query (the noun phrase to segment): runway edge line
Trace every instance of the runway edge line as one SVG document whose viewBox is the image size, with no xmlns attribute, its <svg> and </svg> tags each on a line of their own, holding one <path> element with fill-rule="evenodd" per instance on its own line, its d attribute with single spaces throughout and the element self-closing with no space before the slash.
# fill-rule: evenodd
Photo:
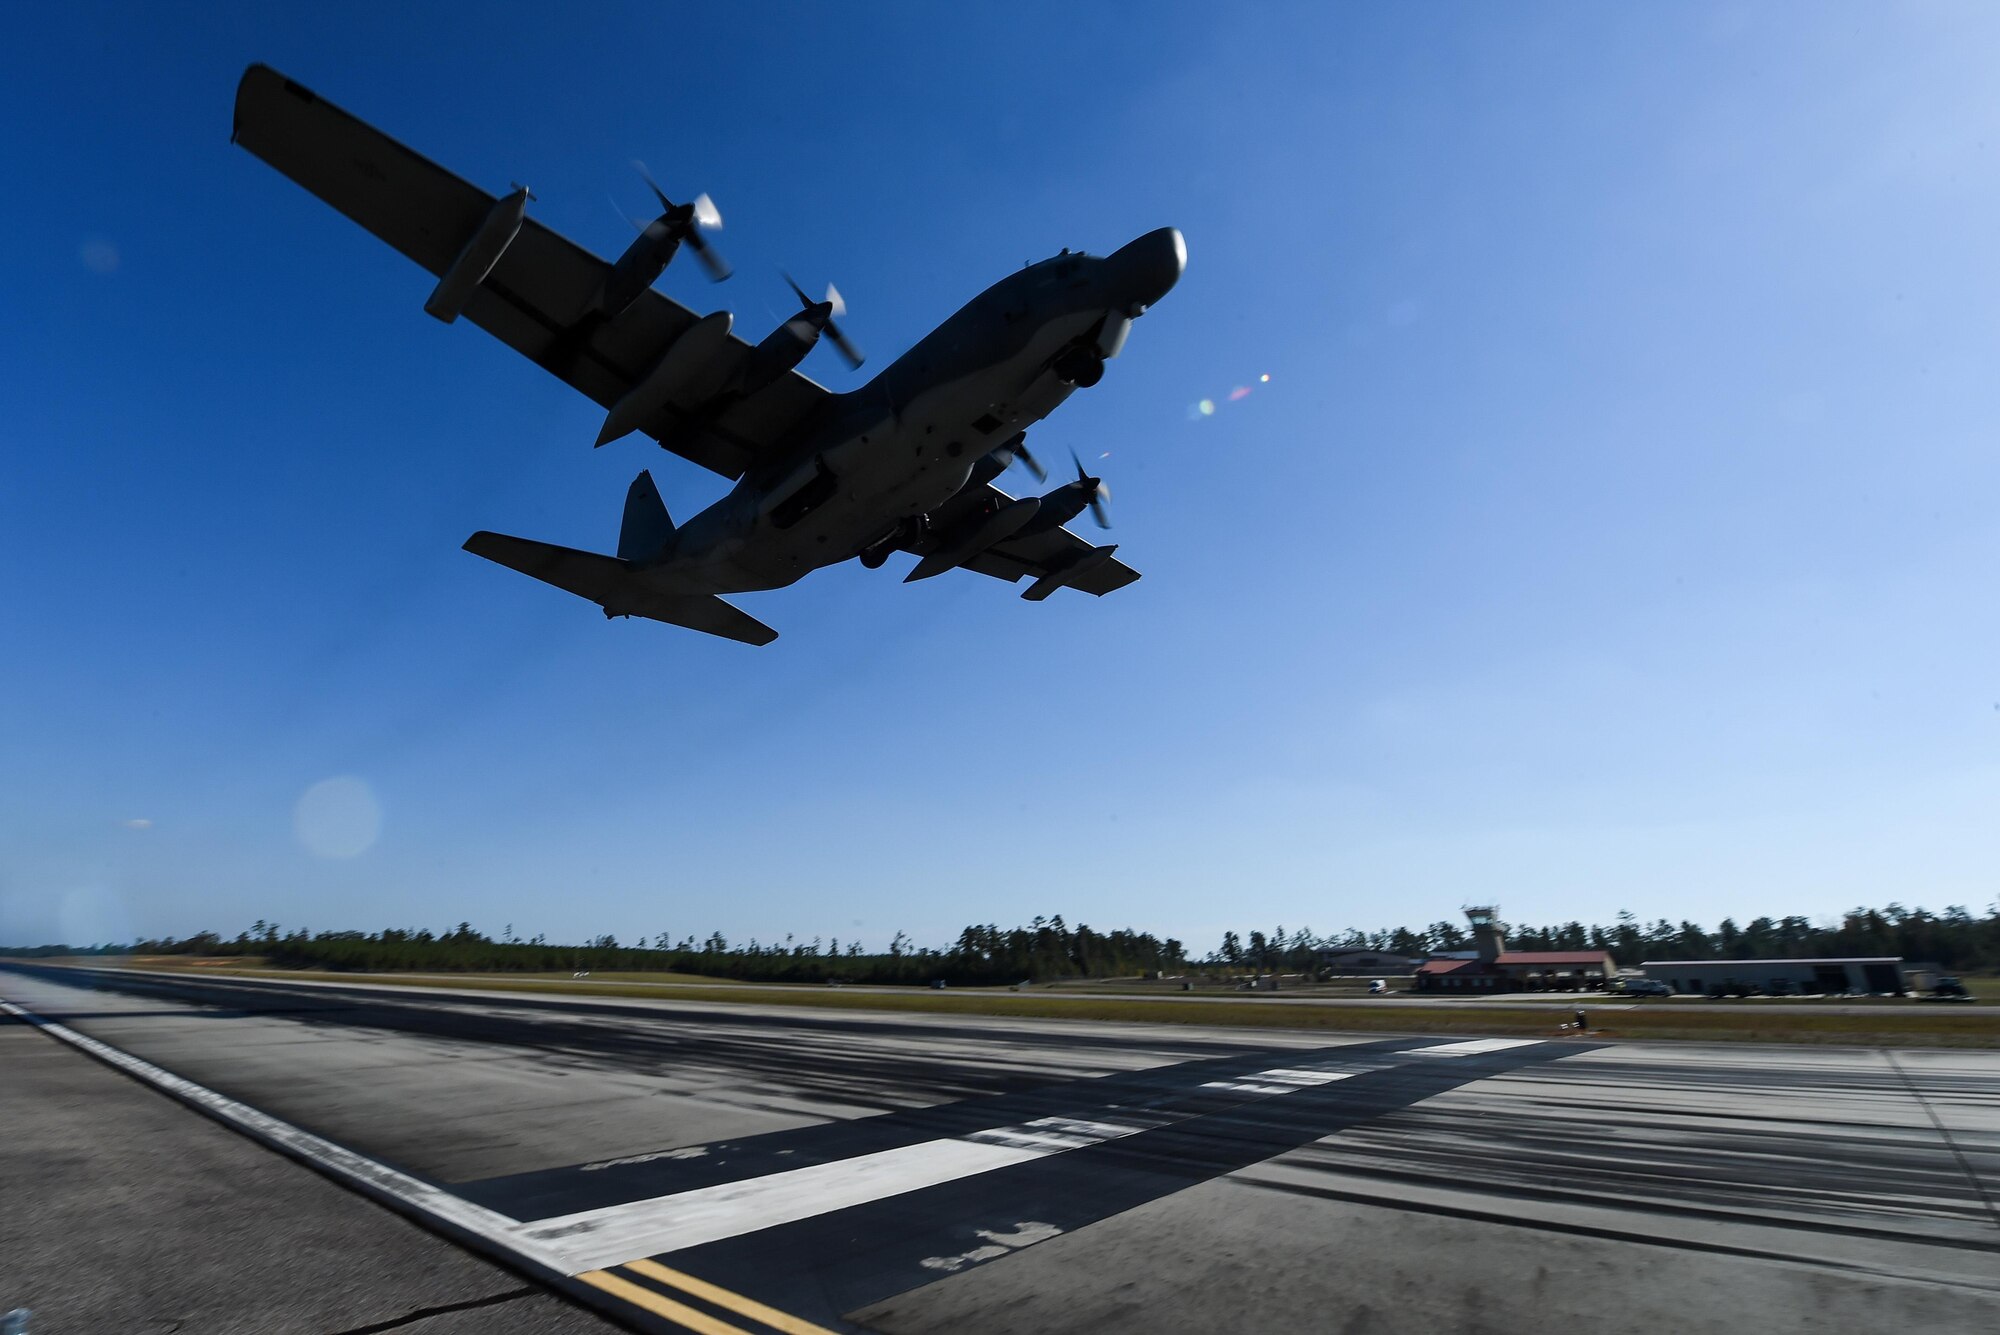
<svg viewBox="0 0 2000 1335">
<path fill-rule="evenodd" d="M 77 1031 L 12 1002 L 0 998 L 0 1014 L 11 1016 L 47 1035 L 441 1235 L 625 1325 L 632 1326 L 637 1312 L 646 1326 L 663 1321 L 705 1335 L 731 1335 L 741 1329 L 721 1323 L 679 1321 L 659 1303 L 636 1304 L 596 1274 L 570 1275 L 555 1254 L 519 1236 L 520 1222 L 467 1201 L 444 1190 Z M 797 1327 L 766 1321 L 780 1329 L 820 1331 L 801 1321 Z M 788 1321 L 797 1321 L 773 1309 L 763 1309 Z M 688 1316 L 702 1317 L 695 1309 L 685 1309 Z"/>
</svg>

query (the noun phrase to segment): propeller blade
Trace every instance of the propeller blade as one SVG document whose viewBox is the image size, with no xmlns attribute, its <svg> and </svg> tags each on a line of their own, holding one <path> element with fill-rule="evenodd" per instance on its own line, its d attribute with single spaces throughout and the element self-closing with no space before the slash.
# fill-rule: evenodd
<svg viewBox="0 0 2000 1335">
<path fill-rule="evenodd" d="M 781 270 L 781 274 L 797 298 L 802 308 L 809 308 L 815 304 L 791 276 L 788 272 Z"/>
<path fill-rule="evenodd" d="M 1046 482 L 1047 472 L 1043 465 L 1031 454 L 1023 438 L 1008 447 L 1013 455 L 1038 482 Z"/>
<path fill-rule="evenodd" d="M 693 202 L 693 217 L 696 224 L 703 229 L 718 230 L 723 226 L 722 216 L 709 195 L 705 192 L 698 195 Z"/>
<path fill-rule="evenodd" d="M 607 201 L 621 221 L 628 223 L 637 232 L 643 232 L 648 225 L 647 221 L 635 218 L 625 212 L 614 196 L 607 192 Z"/>
<path fill-rule="evenodd" d="M 835 286 L 830 282 L 827 286 L 825 300 L 831 307 L 831 318 L 838 318 L 846 315 L 846 307 L 843 299 Z"/>
<path fill-rule="evenodd" d="M 1111 499 L 1110 488 L 1102 480 L 1091 476 L 1087 471 L 1075 451 L 1071 449 L 1072 460 L 1077 470 L 1077 485 L 1089 489 L 1090 497 L 1087 503 L 1094 519 L 1100 528 L 1109 529 L 1110 525 L 1104 504 Z"/>
<path fill-rule="evenodd" d="M 662 212 L 670 211 L 674 206 L 655 181 L 644 163 L 635 159 L 632 165 L 659 202 Z"/>
<path fill-rule="evenodd" d="M 713 245 L 705 240 L 698 231 L 690 230 L 683 239 L 694 253 L 712 281 L 720 282 L 730 278 L 732 271 Z"/>
<path fill-rule="evenodd" d="M 858 369 L 865 359 L 862 354 L 830 319 L 824 327 L 824 332 L 851 369 Z"/>
</svg>

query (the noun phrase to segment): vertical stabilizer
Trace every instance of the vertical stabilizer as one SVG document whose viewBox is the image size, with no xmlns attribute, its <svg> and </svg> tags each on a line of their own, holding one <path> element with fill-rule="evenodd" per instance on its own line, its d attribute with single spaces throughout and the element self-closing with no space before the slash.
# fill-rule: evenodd
<svg viewBox="0 0 2000 1335">
<path fill-rule="evenodd" d="M 648 469 L 640 473 L 628 490 L 617 553 L 620 559 L 640 566 L 662 560 L 671 544 L 676 530 Z"/>
</svg>

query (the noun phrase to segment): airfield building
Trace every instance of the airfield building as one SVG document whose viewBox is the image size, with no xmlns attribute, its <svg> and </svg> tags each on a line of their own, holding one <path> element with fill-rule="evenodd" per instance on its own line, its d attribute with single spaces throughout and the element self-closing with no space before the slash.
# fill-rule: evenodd
<svg viewBox="0 0 2000 1335">
<path fill-rule="evenodd" d="M 1419 960 L 1385 951 L 1339 947 L 1327 947 L 1316 952 L 1315 967 L 1320 974 L 1333 976 L 1409 975 L 1418 966 Z"/>
<path fill-rule="evenodd" d="M 1499 921 L 1496 907 L 1483 906 L 1466 909 L 1475 951 L 1434 955 L 1415 970 L 1415 990 L 1459 995 L 1528 991 L 1601 991 L 1617 969 L 1607 950 L 1559 951 L 1507 951 L 1504 924 Z"/>
<path fill-rule="evenodd" d="M 1906 990 L 1901 957 L 1855 957 L 1820 959 L 1673 961 L 1645 961 L 1640 967 L 1646 977 L 1665 982 L 1678 993 L 1697 995 L 1786 994 L 1900 993 Z"/>
</svg>

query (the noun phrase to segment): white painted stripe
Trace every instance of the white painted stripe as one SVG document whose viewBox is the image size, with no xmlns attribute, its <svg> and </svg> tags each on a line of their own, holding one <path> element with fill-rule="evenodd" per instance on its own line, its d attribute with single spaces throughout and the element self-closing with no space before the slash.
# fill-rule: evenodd
<svg viewBox="0 0 2000 1335">
<path fill-rule="evenodd" d="M 995 1128 L 974 1133 L 964 1138 L 977 1143 L 996 1144 L 1022 1148 L 1043 1148 L 1050 1152 L 1079 1148 L 1135 1134 L 1166 1124 L 1167 1119 L 1133 1120 L 1115 1123 L 1053 1117 L 1040 1119 L 1013 1127 Z"/>
<path fill-rule="evenodd" d="M 1473 1055 L 1532 1045 L 1541 1041 L 1537 1039 L 1512 1039 L 1488 1038 L 1467 1040 L 1408 1050 L 1404 1055 L 1431 1057 L 1439 1056 L 1450 1057 Z"/>
<path fill-rule="evenodd" d="M 1263 1095 L 1280 1095 L 1344 1080 L 1382 1067 L 1377 1064 L 1330 1069 L 1274 1068 L 1232 1080 L 1204 1082 L 1202 1088 Z"/>
<path fill-rule="evenodd" d="M 1254 1078 L 1303 1087 L 1317 1086 L 1350 1078 L 1360 1073 L 1354 1070 L 1320 1071 L 1282 1068 L 1259 1072 Z"/>
<path fill-rule="evenodd" d="M 567 1267 L 581 1272 L 746 1234 L 1038 1159 L 1057 1151 L 943 1139 L 631 1203 L 545 1219 L 525 1226 L 521 1235 L 538 1246 L 561 1253 Z"/>
<path fill-rule="evenodd" d="M 977 1132 L 958 1139 L 941 1139 L 650 1199 L 540 1220 L 521 1226 L 521 1234 L 562 1254 L 568 1267 L 590 1270 L 738 1236 L 1155 1129 L 1182 1117 L 1132 1118 L 1110 1121 L 1050 1117 Z"/>
<path fill-rule="evenodd" d="M 393 1198 L 411 1209 L 443 1221 L 534 1262 L 567 1273 L 558 1254 L 519 1237 L 517 1221 L 478 1206 L 272 1116 L 6 1001 L 0 1001 L 0 1010 L 36 1025 L 41 1031 L 182 1100 L 219 1119 L 304 1160 L 329 1175 Z"/>
</svg>

